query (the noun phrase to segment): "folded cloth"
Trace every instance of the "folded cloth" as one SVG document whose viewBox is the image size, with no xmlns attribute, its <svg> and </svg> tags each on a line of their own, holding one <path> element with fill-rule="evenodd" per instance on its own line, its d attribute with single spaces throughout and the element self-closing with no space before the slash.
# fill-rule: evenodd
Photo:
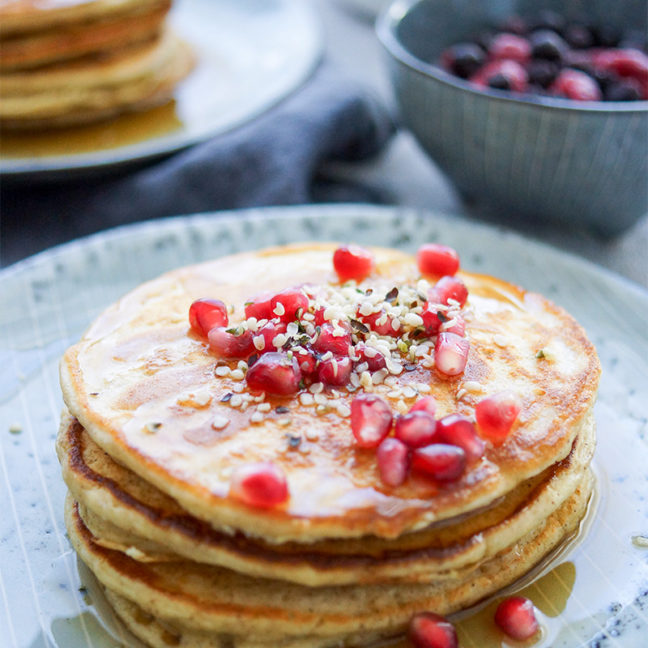
<svg viewBox="0 0 648 648">
<path fill-rule="evenodd" d="M 321 176 L 325 162 L 365 160 L 377 154 L 396 130 L 388 112 L 371 93 L 330 64 L 324 62 L 300 89 L 272 109 L 243 126 L 147 167 L 117 178 L 86 179 L 55 184 L 2 184 L 0 198 L 1 220 L 0 257 L 4 265 L 49 246 L 103 229 L 127 223 L 166 216 L 251 206 L 300 204 L 314 202 L 377 202 L 380 196 L 365 187 L 335 183 Z"/>
</svg>

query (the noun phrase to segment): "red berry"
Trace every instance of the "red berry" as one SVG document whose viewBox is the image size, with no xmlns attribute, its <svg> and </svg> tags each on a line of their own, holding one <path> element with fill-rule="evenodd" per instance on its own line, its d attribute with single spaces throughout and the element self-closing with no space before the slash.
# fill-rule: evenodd
<svg viewBox="0 0 648 648">
<path fill-rule="evenodd" d="M 413 617 L 410 623 L 409 632 L 409 638 L 412 644 L 417 648 L 459 648 L 458 639 L 456 631 L 453 625 L 443 617 L 434 613 L 420 613 Z"/>
<path fill-rule="evenodd" d="M 534 605 L 529 599 L 519 596 L 514 596 L 506 599 L 499 604 L 494 617 L 496 623 L 510 638 L 521 641 L 528 639 L 535 635 L 538 630 L 539 625 L 535 615 Z"/>
<path fill-rule="evenodd" d="M 214 327 L 209 331 L 208 338 L 210 349 L 217 354 L 224 357 L 233 358 L 241 358 L 249 356 L 255 349 L 253 342 L 253 335 L 248 329 L 239 334 L 230 333 L 223 327 Z"/>
<path fill-rule="evenodd" d="M 367 347 L 364 343 L 360 343 L 355 346 L 354 350 L 357 357 L 356 363 L 359 364 L 366 363 L 370 372 L 378 371 L 386 366 L 386 360 L 384 355 L 373 347 Z"/>
<path fill-rule="evenodd" d="M 390 431 L 392 423 L 392 412 L 390 406 L 378 396 L 370 394 L 364 394 L 354 398 L 351 404 L 351 429 L 358 446 L 364 448 L 372 448 L 377 447 Z"/>
<path fill-rule="evenodd" d="M 521 403 L 519 397 L 511 391 L 502 391 L 480 401 L 475 408 L 475 415 L 481 435 L 498 444 L 504 441 L 508 435 L 521 409 Z"/>
<path fill-rule="evenodd" d="M 508 33 L 500 33 L 493 37 L 490 43 L 488 53 L 491 58 L 495 60 L 507 59 L 523 64 L 527 63 L 531 54 L 531 46 L 528 40 L 514 34 Z"/>
<path fill-rule="evenodd" d="M 235 469 L 231 477 L 229 495 L 250 506 L 265 508 L 270 508 L 287 501 L 289 494 L 285 476 L 279 467 L 269 462 L 263 462 L 240 466 Z"/>
<path fill-rule="evenodd" d="M 342 246 L 336 249 L 333 255 L 333 266 L 341 282 L 344 282 L 352 279 L 360 282 L 371 273 L 375 265 L 373 254 L 367 249 L 354 245 Z"/>
<path fill-rule="evenodd" d="M 335 327 L 331 324 L 325 322 L 321 327 L 318 335 L 312 347 L 319 353 L 326 353 L 328 350 L 336 355 L 344 356 L 348 355 L 351 342 L 351 334 L 345 330 L 341 330 L 342 327 Z M 338 332 L 343 334 L 337 334 Z"/>
<path fill-rule="evenodd" d="M 436 422 L 433 416 L 424 411 L 415 411 L 399 417 L 395 420 L 395 437 L 411 448 L 417 448 L 425 446 L 435 441 Z"/>
<path fill-rule="evenodd" d="M 406 479 L 409 467 L 409 448 L 403 443 L 397 439 L 389 437 L 383 440 L 378 447 L 377 452 L 377 461 L 381 479 L 384 483 L 390 486 L 400 486 Z"/>
<path fill-rule="evenodd" d="M 189 310 L 189 319 L 191 327 L 201 336 L 206 337 L 211 329 L 217 326 L 225 327 L 228 323 L 227 307 L 221 300 L 205 299 L 199 299 L 192 303 Z"/>
<path fill-rule="evenodd" d="M 267 319 L 272 319 L 274 316 L 272 312 L 271 302 L 273 294 L 269 292 L 264 292 L 252 298 L 246 302 L 244 308 L 246 319 L 253 317 L 258 320 Z"/>
<path fill-rule="evenodd" d="M 464 450 L 457 446 L 447 444 L 435 443 L 424 447 L 415 449 L 412 456 L 412 468 L 417 471 L 433 478 L 439 481 L 455 481 L 463 474 L 466 463 L 466 456 Z"/>
<path fill-rule="evenodd" d="M 352 360 L 347 356 L 343 357 L 339 356 L 320 361 L 317 371 L 318 380 L 326 385 L 335 386 L 342 386 L 348 384 L 352 369 Z"/>
<path fill-rule="evenodd" d="M 280 334 L 285 334 L 287 327 L 286 323 L 275 320 L 271 320 L 257 331 L 257 332 L 253 337 L 263 336 L 264 342 L 264 347 L 259 349 L 255 346 L 256 353 L 264 353 L 276 351 L 279 349 L 272 343 L 275 337 Z"/>
<path fill-rule="evenodd" d="M 449 275 L 453 275 L 458 271 L 460 264 L 459 254 L 452 248 L 441 244 L 429 243 L 420 247 L 417 253 L 416 257 L 418 268 L 421 274 L 438 276 Z"/>
<path fill-rule="evenodd" d="M 433 396 L 427 396 L 421 398 L 410 408 L 409 412 L 422 411 L 427 413 L 431 416 L 434 417 L 436 413 L 436 402 Z"/>
<path fill-rule="evenodd" d="M 465 338 L 451 332 L 439 333 L 435 347 L 435 367 L 442 373 L 449 376 L 454 376 L 463 373 L 466 365 L 470 347 L 469 341 Z"/>
<path fill-rule="evenodd" d="M 505 79 L 510 90 L 517 92 L 523 92 L 527 89 L 528 81 L 528 76 L 524 67 L 517 62 L 512 60 L 496 60 L 488 63 L 479 70 L 474 76 L 470 78 L 470 81 L 481 87 L 486 87 L 493 78 L 499 76 Z"/>
<path fill-rule="evenodd" d="M 309 304 L 309 298 L 299 289 L 294 288 L 284 290 L 272 297 L 271 302 L 272 317 L 278 317 L 281 321 L 288 322 L 295 320 L 302 313 L 308 310 Z"/>
<path fill-rule="evenodd" d="M 435 297 L 436 303 L 447 304 L 450 299 L 457 301 L 462 308 L 466 302 L 468 295 L 468 291 L 463 281 L 455 277 L 445 276 L 438 281 L 432 289 L 430 297 Z"/>
<path fill-rule="evenodd" d="M 554 94 L 561 95 L 569 99 L 584 101 L 600 101 L 602 98 L 601 90 L 596 81 L 590 76 L 584 72 L 568 68 L 561 71 L 553 83 L 550 89 Z"/>
<path fill-rule="evenodd" d="M 301 373 L 296 358 L 289 359 L 286 353 L 270 352 L 259 357 L 257 361 L 249 368 L 246 374 L 246 381 L 250 390 L 280 395 L 286 395 L 296 393 L 299 389 L 299 383 L 301 379 Z"/>
<path fill-rule="evenodd" d="M 603 50 L 594 54 L 593 59 L 595 66 L 603 70 L 612 71 L 622 77 L 630 77 L 640 81 L 648 80 L 648 55 L 640 50 L 633 48 L 619 49 Z"/>
<path fill-rule="evenodd" d="M 451 414 L 437 421 L 436 436 L 438 442 L 457 446 L 463 449 L 466 455 L 467 462 L 475 461 L 483 456 L 485 448 L 485 442 L 477 435 L 475 427 L 469 419 L 459 414 Z"/>
<path fill-rule="evenodd" d="M 366 315 L 358 314 L 359 319 L 375 332 L 379 335 L 390 336 L 395 337 L 399 336 L 399 332 L 400 328 L 394 329 L 393 324 L 393 320 L 385 314 L 384 310 Z"/>
</svg>

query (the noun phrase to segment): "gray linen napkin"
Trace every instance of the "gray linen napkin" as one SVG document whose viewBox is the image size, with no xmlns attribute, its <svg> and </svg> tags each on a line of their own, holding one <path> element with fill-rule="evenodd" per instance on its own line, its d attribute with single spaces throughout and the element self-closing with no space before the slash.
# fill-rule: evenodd
<svg viewBox="0 0 648 648">
<path fill-rule="evenodd" d="M 321 175 L 322 166 L 328 161 L 353 161 L 367 159 L 379 152 L 394 132 L 394 125 L 387 111 L 371 93 L 331 65 L 324 62 L 303 87 L 260 117 L 239 128 L 125 176 L 48 184 L 1 184 L 0 189 L 0 261 L 5 265 L 49 246 L 103 229 L 127 223 L 160 217 L 242 207 L 336 201 L 381 202 L 377 190 L 332 182 Z"/>
</svg>

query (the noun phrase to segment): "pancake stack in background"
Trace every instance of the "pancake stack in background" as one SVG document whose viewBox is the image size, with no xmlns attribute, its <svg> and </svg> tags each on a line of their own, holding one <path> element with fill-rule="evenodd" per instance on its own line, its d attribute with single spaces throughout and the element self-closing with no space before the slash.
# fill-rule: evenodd
<svg viewBox="0 0 648 648">
<path fill-rule="evenodd" d="M 489 277 L 461 273 L 470 293 L 463 315 L 472 349 L 463 375 L 442 376 L 423 353 L 417 365 L 354 385 L 309 389 L 284 397 L 247 391 L 243 361 L 219 358 L 189 327 L 187 312 L 195 298 L 219 298 L 230 306 L 230 327 L 243 319 L 243 304 L 261 291 L 277 293 L 289 286 L 333 286 L 330 245 L 307 245 L 239 255 L 169 273 L 136 289 L 102 314 L 78 343 L 66 352 L 60 369 L 65 406 L 56 447 L 69 493 L 65 512 L 69 537 L 80 558 L 97 577 L 117 615 L 135 635 L 153 648 L 322 648 L 364 646 L 404 634 L 413 615 L 426 611 L 447 615 L 471 606 L 529 573 L 580 527 L 594 485 L 590 465 L 595 443 L 593 408 L 600 368 L 594 348 L 574 319 L 545 299 Z M 455 482 L 435 482 L 412 472 L 402 485 L 389 486 L 380 478 L 375 451 L 357 447 L 349 423 L 349 403 L 363 391 L 378 395 L 400 412 L 425 396 L 434 395 L 438 418 L 458 411 L 469 417 L 482 397 L 514 384 L 523 404 L 516 425 L 504 443 L 490 444 Z M 260 508 L 228 494 L 233 471 L 260 461 L 271 462 L 286 476 L 290 498 L 281 505 Z M 361 284 L 364 295 L 377 294 L 392 286 L 421 285 L 412 256 L 376 249 L 376 271 Z"/>
<path fill-rule="evenodd" d="M 166 26 L 166 18 L 171 4 L 171 0 L 72 0 L 64 2 L 57 0 L 3 0 L 0 4 L 0 127 L 9 130 L 41 130 L 53 127 L 83 124 L 113 117 L 124 112 L 149 108 L 169 100 L 177 83 L 186 76 L 193 64 L 191 52 Z"/>
</svg>

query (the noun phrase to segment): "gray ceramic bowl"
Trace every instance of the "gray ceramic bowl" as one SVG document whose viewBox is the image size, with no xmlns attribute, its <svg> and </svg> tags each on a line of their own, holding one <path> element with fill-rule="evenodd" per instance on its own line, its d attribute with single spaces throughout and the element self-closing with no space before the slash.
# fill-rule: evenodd
<svg viewBox="0 0 648 648">
<path fill-rule="evenodd" d="M 646 29 L 648 14 L 646 0 L 588 0 L 555 2 L 539 0 L 488 0 L 398 0 L 382 13 L 377 22 L 378 36 L 389 54 L 390 73 L 403 122 L 466 198 L 476 199 L 504 215 L 592 228 L 609 236 L 627 229 L 648 211 L 648 101 L 628 102 L 577 102 L 552 98 L 517 95 L 495 90 L 481 90 L 449 74 L 434 64 L 445 47 L 466 39 L 514 14 L 530 16 L 542 8 L 554 8 L 567 17 L 582 16 L 584 6 L 593 23 Z"/>
</svg>

